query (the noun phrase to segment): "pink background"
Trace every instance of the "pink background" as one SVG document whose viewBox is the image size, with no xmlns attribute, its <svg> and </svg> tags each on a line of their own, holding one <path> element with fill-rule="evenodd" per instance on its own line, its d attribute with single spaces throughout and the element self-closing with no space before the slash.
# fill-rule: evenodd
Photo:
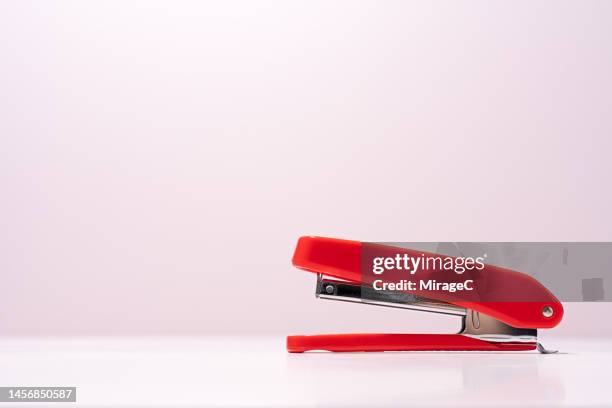
<svg viewBox="0 0 612 408">
<path fill-rule="evenodd" d="M 612 196 L 610 192 L 612 126 L 612 1 L 398 2 L 359 1 L 259 2 L 37 2 L 5 1 L 0 7 L 0 202 L 0 334 L 106 334 L 252 332 L 306 333 L 317 331 L 445 331 L 459 327 L 449 317 L 314 301 L 314 277 L 293 269 L 289 261 L 298 236 L 308 234 L 381 241 L 553 241 L 612 240 Z M 555 331 L 568 334 L 611 334 L 608 304 L 568 304 L 566 321 Z"/>
</svg>

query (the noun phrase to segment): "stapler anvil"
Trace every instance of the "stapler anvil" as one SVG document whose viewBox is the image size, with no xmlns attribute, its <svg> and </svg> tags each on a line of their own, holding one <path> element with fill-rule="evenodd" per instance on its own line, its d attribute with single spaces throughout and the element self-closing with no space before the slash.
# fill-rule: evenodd
<svg viewBox="0 0 612 408">
<path fill-rule="evenodd" d="M 423 257 L 423 252 L 387 245 L 320 237 L 300 237 L 292 260 L 295 267 L 317 274 L 316 297 L 326 299 L 439 313 L 460 316 L 463 329 L 457 334 L 340 334 L 287 336 L 287 351 L 294 353 L 316 350 L 339 352 L 378 351 L 523 351 L 536 349 L 544 354 L 556 352 L 544 348 L 537 340 L 537 328 L 554 328 L 563 318 L 563 307 L 557 298 L 545 287 L 532 277 L 519 272 L 490 265 L 483 265 L 483 269 L 471 275 L 474 286 L 482 289 L 467 294 L 460 292 L 451 293 L 437 290 L 378 290 L 374 288 L 368 275 L 363 273 L 364 253 L 373 251 L 379 254 L 404 254 Z M 417 272 L 420 279 L 459 279 L 461 275 L 443 274 L 439 270 L 423 268 Z"/>
</svg>

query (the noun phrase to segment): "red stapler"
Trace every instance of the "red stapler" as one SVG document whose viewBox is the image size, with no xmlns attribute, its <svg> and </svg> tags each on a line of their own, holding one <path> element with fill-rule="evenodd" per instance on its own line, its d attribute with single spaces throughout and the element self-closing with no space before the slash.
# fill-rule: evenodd
<svg viewBox="0 0 612 408">
<path fill-rule="evenodd" d="M 423 252 L 393 246 L 319 237 L 300 237 L 293 258 L 293 266 L 317 274 L 316 297 L 324 299 L 338 300 L 455 315 L 462 319 L 462 330 L 457 334 L 351 334 L 299 335 L 287 337 L 287 351 L 294 353 L 316 350 L 339 352 L 378 351 L 523 351 L 536 349 L 544 354 L 557 352 L 552 350 L 546 350 L 537 340 L 537 328 L 554 328 L 563 318 L 563 307 L 557 298 L 545 287 L 532 277 L 522 273 L 490 265 L 483 265 L 483 270 L 471 275 L 481 290 L 474 293 L 448 292 L 436 290 L 376 290 L 367 274 L 363 273 L 364 253 L 373 251 L 377 254 L 424 257 Z M 419 279 L 438 279 L 449 276 L 434 268 L 429 269 L 421 267 L 418 272 Z"/>
</svg>

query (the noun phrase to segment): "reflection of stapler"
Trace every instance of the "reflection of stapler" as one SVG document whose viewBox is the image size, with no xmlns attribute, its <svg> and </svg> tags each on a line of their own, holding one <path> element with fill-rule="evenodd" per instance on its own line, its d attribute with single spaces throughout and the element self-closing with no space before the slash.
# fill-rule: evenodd
<svg viewBox="0 0 612 408">
<path fill-rule="evenodd" d="M 363 271 L 364 253 L 370 251 L 387 254 L 404 253 L 424 257 L 423 252 L 385 245 L 318 237 L 302 237 L 298 242 L 293 259 L 294 266 L 317 274 L 316 297 L 321 298 L 424 311 L 461 316 L 463 328 L 459 334 L 344 334 L 293 336 L 287 337 L 287 348 L 289 352 L 301 352 L 313 350 L 323 350 L 339 352 L 370 351 L 520 351 L 537 349 L 543 353 L 552 353 L 537 343 L 537 328 L 553 328 L 562 320 L 563 307 L 553 294 L 532 277 L 515 271 L 488 265 L 476 277 L 475 285 L 486 287 L 486 291 L 468 295 L 438 291 L 396 291 L 374 290 L 367 275 Z M 420 278 L 441 278 L 441 274 L 431 270 L 422 269 L 418 272 Z M 494 292 L 497 297 L 487 296 Z"/>
</svg>

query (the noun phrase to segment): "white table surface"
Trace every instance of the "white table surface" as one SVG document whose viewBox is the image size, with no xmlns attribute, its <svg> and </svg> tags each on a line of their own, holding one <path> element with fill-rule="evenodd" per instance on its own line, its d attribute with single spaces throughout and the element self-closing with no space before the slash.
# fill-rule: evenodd
<svg viewBox="0 0 612 408">
<path fill-rule="evenodd" d="M 454 405 L 475 406 L 612 406 L 612 381 L 609 375 L 612 364 L 611 340 L 603 338 L 547 338 L 545 346 L 562 350 L 558 355 L 541 355 L 535 352 L 501 353 L 429 352 L 387 353 L 324 353 L 288 354 L 284 347 L 284 336 L 219 336 L 203 337 L 151 337 L 129 338 L 105 337 L 77 338 L 5 338 L 0 340 L 0 386 L 77 386 L 77 405 L 84 406 L 339 406 L 450 406 Z M 18 403 L 20 407 L 42 405 L 38 403 Z"/>
</svg>

